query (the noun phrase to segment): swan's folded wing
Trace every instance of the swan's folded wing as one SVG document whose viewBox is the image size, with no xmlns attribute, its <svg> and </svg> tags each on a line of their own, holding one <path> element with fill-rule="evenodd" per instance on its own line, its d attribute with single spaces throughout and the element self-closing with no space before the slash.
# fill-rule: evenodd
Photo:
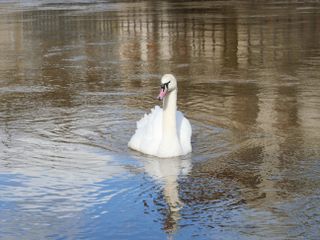
<svg viewBox="0 0 320 240">
<path fill-rule="evenodd" d="M 162 130 L 162 116 L 163 110 L 158 106 L 154 107 L 149 114 L 145 114 L 143 118 L 137 122 L 137 128 L 135 133 L 132 137 L 128 144 L 129 147 L 147 154 L 155 154 L 157 150 L 161 140 Z"/>
<path fill-rule="evenodd" d="M 177 111 L 177 129 L 180 142 L 182 148 L 183 154 L 186 154 L 192 151 L 191 140 L 192 130 L 191 125 L 188 119 L 184 117 L 184 115 L 179 111 Z"/>
</svg>

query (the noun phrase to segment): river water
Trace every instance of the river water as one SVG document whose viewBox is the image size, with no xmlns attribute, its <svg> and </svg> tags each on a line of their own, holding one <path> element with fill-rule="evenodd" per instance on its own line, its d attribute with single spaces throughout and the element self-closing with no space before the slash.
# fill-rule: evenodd
<svg viewBox="0 0 320 240">
<path fill-rule="evenodd" d="M 320 1 L 130 1 L 49 0 L 43 1 L 0 1 L 0 239 L 320 239 Z M 136 122 L 155 105 L 161 76 L 166 73 L 173 73 L 179 82 L 178 107 L 193 124 L 192 154 L 172 159 L 157 159 L 128 149 L 127 143 L 134 132 Z"/>
</svg>

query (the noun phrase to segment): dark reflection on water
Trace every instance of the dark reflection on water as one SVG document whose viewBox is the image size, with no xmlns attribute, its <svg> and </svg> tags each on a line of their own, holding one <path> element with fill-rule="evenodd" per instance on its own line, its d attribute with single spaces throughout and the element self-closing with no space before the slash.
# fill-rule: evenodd
<svg viewBox="0 0 320 240">
<path fill-rule="evenodd" d="M 316 1 L 173 1 L 51 1 L 0 2 L 0 197 L 0 237 L 6 239 L 107 239 L 162 239 L 167 237 L 177 239 L 319 239 L 320 209 L 320 164 L 320 4 Z M 165 160 L 148 157 L 127 149 L 127 143 L 135 128 L 135 122 L 154 105 L 161 75 L 170 72 L 175 74 L 179 82 L 179 107 L 193 123 L 193 153 L 187 156 Z"/>
</svg>

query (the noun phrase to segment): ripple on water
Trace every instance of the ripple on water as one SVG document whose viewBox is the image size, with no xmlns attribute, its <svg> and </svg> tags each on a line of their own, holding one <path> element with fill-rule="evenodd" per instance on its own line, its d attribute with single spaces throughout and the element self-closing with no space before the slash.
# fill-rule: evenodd
<svg viewBox="0 0 320 240">
<path fill-rule="evenodd" d="M 20 85 L 13 87 L 14 86 L 6 87 L 0 87 L 0 94 L 27 94 L 38 93 L 42 93 L 49 92 L 50 90 L 50 88 L 42 86 L 21 86 Z"/>
</svg>

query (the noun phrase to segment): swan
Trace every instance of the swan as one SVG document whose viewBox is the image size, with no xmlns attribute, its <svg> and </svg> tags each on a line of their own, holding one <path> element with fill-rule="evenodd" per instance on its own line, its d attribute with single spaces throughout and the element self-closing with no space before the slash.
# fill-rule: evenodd
<svg viewBox="0 0 320 240">
<path fill-rule="evenodd" d="M 128 144 L 128 147 L 146 154 L 162 158 L 168 158 L 187 154 L 192 151 L 191 141 L 192 129 L 189 120 L 179 111 L 177 111 L 177 91 L 178 91 L 176 78 L 171 74 L 165 74 L 161 79 L 161 86 L 158 100 L 163 100 L 163 110 L 158 106 L 154 107 L 149 114 L 145 114 L 144 117 L 137 122 L 137 128 L 134 135 L 131 138 Z"/>
</svg>

